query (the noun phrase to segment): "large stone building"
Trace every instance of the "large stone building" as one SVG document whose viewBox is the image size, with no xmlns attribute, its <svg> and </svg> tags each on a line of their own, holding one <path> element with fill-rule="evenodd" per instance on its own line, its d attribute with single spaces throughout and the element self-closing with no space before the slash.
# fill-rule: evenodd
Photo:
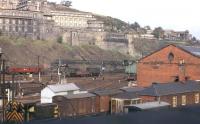
<svg viewBox="0 0 200 124">
<path fill-rule="evenodd" d="M 43 7 L 44 9 L 47 5 L 47 0 L 19 0 L 19 2 L 16 9 L 21 10 L 37 11 L 39 11 L 43 10 Z"/>
<path fill-rule="evenodd" d="M 184 31 L 177 31 L 169 30 L 165 30 L 164 33 L 164 38 L 162 38 L 166 40 L 177 41 L 182 40 L 187 41 L 188 39 L 188 41 L 192 39 L 192 35 L 190 34 L 188 30 Z"/>
<path fill-rule="evenodd" d="M 199 47 L 189 46 L 184 46 L 168 45 L 139 60 L 138 64 L 137 65 L 137 81 L 139 86 L 144 87 L 150 86 L 153 82 L 160 82 L 165 83 L 170 82 L 177 81 L 194 80 L 200 80 L 200 49 Z"/>
<path fill-rule="evenodd" d="M 53 22 L 50 20 L 45 19 L 43 15 L 41 13 L 37 12 L 22 11 L 12 10 L 1 10 L 0 13 L 0 28 L 1 34 L 13 36 L 21 36 L 30 38 L 35 39 L 46 39 L 51 37 L 49 36 L 53 36 L 51 38 L 56 35 L 52 35 L 57 33 L 52 29 L 56 30 L 56 27 L 55 27 Z M 49 35 L 50 33 L 51 35 Z"/>
<path fill-rule="evenodd" d="M 88 27 L 88 21 L 95 20 L 97 20 L 93 17 L 92 13 L 78 11 L 78 10 L 70 8 L 64 4 L 59 4 L 47 2 L 47 0 L 20 0 L 20 1 L 17 7 L 18 10 L 38 11 L 42 12 L 45 15 L 49 17 L 49 19 L 53 20 L 57 26 L 60 26 L 66 28 L 71 28 L 75 29 L 86 28 Z"/>
<path fill-rule="evenodd" d="M 0 0 L 0 9 L 16 9 L 18 2 L 18 0 Z"/>
</svg>

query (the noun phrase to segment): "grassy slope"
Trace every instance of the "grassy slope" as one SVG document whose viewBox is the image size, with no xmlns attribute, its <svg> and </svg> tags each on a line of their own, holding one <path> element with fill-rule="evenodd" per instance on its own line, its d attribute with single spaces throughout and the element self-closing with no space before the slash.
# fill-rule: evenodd
<svg viewBox="0 0 200 124">
<path fill-rule="evenodd" d="M 37 65 L 37 56 L 40 56 L 41 63 L 45 63 L 48 64 L 57 59 L 60 57 L 63 59 L 74 60 L 121 60 L 126 59 L 129 57 L 127 56 L 115 51 L 109 51 L 103 50 L 96 46 L 69 46 L 65 44 L 61 44 L 51 41 L 34 41 L 21 38 L 16 38 L 0 37 L 0 47 L 2 47 L 4 54 L 5 52 L 5 57 L 9 62 L 9 64 L 14 65 L 20 66 L 27 65 Z"/>
</svg>

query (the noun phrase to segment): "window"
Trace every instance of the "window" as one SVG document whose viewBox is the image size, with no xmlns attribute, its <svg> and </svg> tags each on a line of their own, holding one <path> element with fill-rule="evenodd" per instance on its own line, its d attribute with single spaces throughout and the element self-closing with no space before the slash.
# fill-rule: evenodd
<svg viewBox="0 0 200 124">
<path fill-rule="evenodd" d="M 171 51 L 168 55 L 168 59 L 170 62 L 171 63 L 174 59 L 174 55 Z"/>
<path fill-rule="evenodd" d="M 172 107 L 177 107 L 177 96 L 173 96 L 172 101 Z"/>
<path fill-rule="evenodd" d="M 199 103 L 199 93 L 196 93 L 195 96 L 195 102 L 196 104 Z"/>
<path fill-rule="evenodd" d="M 124 100 L 124 105 L 131 105 L 131 100 Z"/>
<path fill-rule="evenodd" d="M 186 105 L 186 95 L 183 95 L 182 98 L 182 104 L 183 106 Z"/>
</svg>

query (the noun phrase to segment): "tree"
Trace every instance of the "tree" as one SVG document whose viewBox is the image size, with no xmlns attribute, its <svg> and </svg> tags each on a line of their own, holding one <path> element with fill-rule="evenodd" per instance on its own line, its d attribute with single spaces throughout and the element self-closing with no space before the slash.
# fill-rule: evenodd
<svg viewBox="0 0 200 124">
<path fill-rule="evenodd" d="M 131 23 L 130 27 L 135 30 L 138 30 L 140 27 L 139 23 L 136 22 L 132 24 Z"/>
<path fill-rule="evenodd" d="M 157 38 L 163 38 L 164 34 L 164 29 L 163 31 L 162 27 L 158 27 L 156 28 L 155 28 L 152 34 Z"/>
<path fill-rule="evenodd" d="M 151 28 L 152 27 L 148 26 L 143 27 L 147 30 L 151 30 Z"/>
<path fill-rule="evenodd" d="M 197 38 L 196 37 L 192 37 L 192 41 L 197 41 Z"/>
</svg>

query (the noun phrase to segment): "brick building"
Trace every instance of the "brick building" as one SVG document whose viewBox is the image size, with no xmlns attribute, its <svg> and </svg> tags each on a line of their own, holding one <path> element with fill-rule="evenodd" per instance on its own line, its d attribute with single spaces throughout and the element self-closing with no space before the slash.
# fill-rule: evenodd
<svg viewBox="0 0 200 124">
<path fill-rule="evenodd" d="M 199 104 L 200 83 L 196 81 L 186 81 L 184 82 L 178 82 L 160 83 L 155 83 L 143 90 L 144 91 L 139 92 L 139 95 L 140 97 L 144 103 L 149 102 L 157 101 L 160 102 L 166 102 L 170 104 L 172 108 L 173 107 L 178 107 L 182 106 L 189 105 Z"/>
<path fill-rule="evenodd" d="M 153 82 L 162 82 L 164 83 L 174 81 L 182 81 L 190 79 L 191 80 L 200 80 L 200 49 L 199 47 L 189 46 L 184 46 L 168 45 L 140 59 L 137 65 L 137 81 L 139 86 L 144 87 L 150 86 Z"/>
</svg>

